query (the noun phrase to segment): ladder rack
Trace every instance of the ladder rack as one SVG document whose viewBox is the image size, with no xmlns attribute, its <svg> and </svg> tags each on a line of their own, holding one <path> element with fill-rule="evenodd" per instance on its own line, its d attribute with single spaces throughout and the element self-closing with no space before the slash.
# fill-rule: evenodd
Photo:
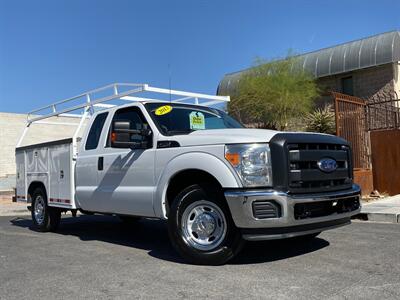
<svg viewBox="0 0 400 300">
<path fill-rule="evenodd" d="M 187 101 L 195 102 L 193 104 L 204 106 L 209 106 L 220 103 L 229 102 L 230 96 L 220 96 L 189 92 L 153 87 L 147 84 L 127 83 L 114 83 L 109 85 L 85 92 L 73 97 L 68 98 L 31 111 L 27 114 L 27 124 L 17 144 L 17 147 L 21 146 L 23 140 L 31 124 L 36 123 L 42 124 L 65 125 L 78 126 L 73 136 L 74 154 L 77 154 L 77 140 L 78 134 L 83 125 L 85 120 L 94 112 L 95 108 L 104 109 L 122 105 L 134 101 L 146 102 L 153 101 L 168 101 L 174 103 L 185 103 Z M 80 118 L 79 123 L 64 123 L 48 121 L 42 121 L 52 117 L 63 117 Z M 151 95 L 159 95 L 168 96 L 168 99 L 158 99 Z M 82 110 L 80 114 L 71 112 Z M 119 103 L 106 103 L 104 102 L 114 102 L 119 101 Z"/>
</svg>

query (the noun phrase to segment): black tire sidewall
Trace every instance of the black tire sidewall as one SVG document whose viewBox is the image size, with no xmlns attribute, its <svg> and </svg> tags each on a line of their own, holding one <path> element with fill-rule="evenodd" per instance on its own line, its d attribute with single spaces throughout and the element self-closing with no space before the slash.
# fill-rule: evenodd
<svg viewBox="0 0 400 300">
<path fill-rule="evenodd" d="M 212 186 L 200 185 L 196 184 L 185 188 L 176 198 L 171 207 L 168 221 L 168 225 L 170 238 L 175 249 L 187 260 L 195 264 L 218 265 L 223 264 L 234 257 L 241 249 L 244 242 L 239 231 L 235 226 L 222 193 Z M 225 237 L 219 246 L 209 251 L 204 251 L 196 249 L 187 244 L 183 237 L 181 224 L 182 216 L 186 208 L 193 203 L 200 200 L 207 200 L 217 205 L 225 215 L 227 230 Z"/>
<path fill-rule="evenodd" d="M 32 208 L 31 212 L 32 218 L 34 225 L 34 227 L 40 231 L 45 231 L 49 220 L 49 209 L 47 203 L 47 198 L 46 193 L 43 192 L 41 188 L 36 188 L 38 189 L 35 189 L 32 195 Z M 42 224 L 39 224 L 36 219 L 34 214 L 35 208 L 36 200 L 38 196 L 42 197 L 44 201 L 44 218 Z"/>
<path fill-rule="evenodd" d="M 59 225 L 61 217 L 61 213 L 60 209 L 53 207 L 49 207 L 48 205 L 46 192 L 42 188 L 38 188 L 33 191 L 32 197 L 32 203 L 31 214 L 34 226 L 34 228 L 40 231 L 44 232 L 49 231 L 53 231 L 57 229 Z M 35 205 L 36 199 L 39 195 L 43 197 L 44 203 L 44 218 L 42 224 L 37 223 L 36 219 L 34 215 Z"/>
</svg>

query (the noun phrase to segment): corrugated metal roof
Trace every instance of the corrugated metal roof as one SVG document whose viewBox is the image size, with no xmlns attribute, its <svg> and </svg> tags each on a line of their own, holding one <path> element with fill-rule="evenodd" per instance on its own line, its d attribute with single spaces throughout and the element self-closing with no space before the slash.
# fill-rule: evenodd
<svg viewBox="0 0 400 300">
<path fill-rule="evenodd" d="M 329 76 L 384 64 L 400 61 L 400 31 L 391 31 L 366 38 L 350 42 L 304 54 L 298 56 L 299 62 L 303 69 L 310 72 L 317 78 L 322 77 Z M 232 94 L 236 87 L 240 76 L 245 70 L 238 72 L 227 74 L 221 81 L 218 87 L 217 94 L 224 95 Z"/>
</svg>

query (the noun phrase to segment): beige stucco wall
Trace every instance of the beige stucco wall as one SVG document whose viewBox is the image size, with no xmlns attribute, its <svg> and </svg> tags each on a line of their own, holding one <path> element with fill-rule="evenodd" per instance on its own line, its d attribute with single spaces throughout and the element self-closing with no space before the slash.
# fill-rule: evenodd
<svg viewBox="0 0 400 300">
<path fill-rule="evenodd" d="M 394 89 L 396 93 L 397 99 L 400 99 L 400 62 L 396 62 L 398 63 L 393 64 L 394 82 Z"/>
<path fill-rule="evenodd" d="M 26 114 L 4 113 L 0 113 L 0 178 L 9 175 L 13 175 L 16 173 L 15 168 L 15 147 L 26 125 Z M 22 145 L 27 145 L 65 138 L 72 137 L 76 126 L 62 125 L 55 125 L 33 124 L 30 128 Z M 71 123 L 77 124 L 80 119 L 67 117 L 54 117 L 56 118 L 45 119 L 49 121 Z"/>
<path fill-rule="evenodd" d="M 353 76 L 353 82 L 354 96 L 360 97 L 372 101 L 387 97 L 397 89 L 398 91 L 400 87 L 400 83 L 396 77 L 396 70 L 398 70 L 399 66 L 398 64 L 387 64 L 385 65 L 377 66 L 348 73 L 325 77 L 318 79 L 321 86 L 326 90 L 341 92 L 342 90 L 341 81 L 343 77 Z"/>
</svg>

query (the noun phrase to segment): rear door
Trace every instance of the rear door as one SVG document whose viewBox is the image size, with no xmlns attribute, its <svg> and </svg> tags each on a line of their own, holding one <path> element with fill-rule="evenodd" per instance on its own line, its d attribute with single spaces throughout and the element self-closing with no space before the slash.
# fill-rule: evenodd
<svg viewBox="0 0 400 300">
<path fill-rule="evenodd" d="M 99 202 L 97 197 L 98 189 L 97 182 L 98 184 L 98 166 L 99 154 L 98 152 L 99 144 L 102 133 L 108 114 L 108 112 L 96 114 L 93 120 L 89 131 L 87 135 L 84 139 L 84 143 L 81 147 L 76 163 L 76 199 L 80 207 L 85 210 L 92 211 L 97 211 L 101 212 L 106 210 L 101 206 L 101 202 Z"/>
</svg>

